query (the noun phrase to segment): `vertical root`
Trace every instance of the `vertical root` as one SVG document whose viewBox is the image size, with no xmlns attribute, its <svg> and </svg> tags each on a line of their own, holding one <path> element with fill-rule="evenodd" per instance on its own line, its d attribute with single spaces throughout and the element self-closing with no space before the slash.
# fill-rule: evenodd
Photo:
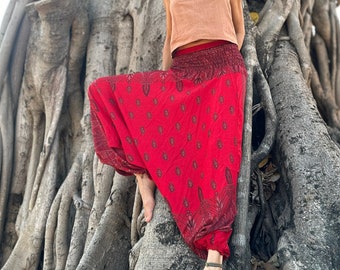
<svg viewBox="0 0 340 270">
<path fill-rule="evenodd" d="M 53 103 L 49 105 L 49 102 L 45 102 L 45 108 L 50 110 L 46 112 L 46 124 L 47 134 L 44 141 L 44 146 L 42 151 L 37 169 L 37 172 L 34 181 L 31 198 L 29 204 L 29 209 L 32 210 L 35 204 L 38 192 L 47 161 L 51 152 L 51 147 L 55 139 L 62 108 L 66 85 L 66 71 L 67 71 L 65 66 L 60 66 L 54 72 L 52 81 L 51 86 L 52 87 L 51 92 L 55 99 L 51 101 Z"/>
<path fill-rule="evenodd" d="M 141 212 L 142 208 L 142 201 L 138 186 L 137 184 L 136 186 L 136 190 L 134 203 L 132 216 L 131 227 L 131 245 L 132 247 L 138 242 L 139 238 L 138 232 L 137 228 L 138 218 Z"/>
</svg>

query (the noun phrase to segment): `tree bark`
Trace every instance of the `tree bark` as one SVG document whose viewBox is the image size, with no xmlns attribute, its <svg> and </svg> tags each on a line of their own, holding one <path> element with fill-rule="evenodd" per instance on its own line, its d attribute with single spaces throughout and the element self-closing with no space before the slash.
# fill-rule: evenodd
<svg viewBox="0 0 340 270">
<path fill-rule="evenodd" d="M 331 139 L 328 134 L 327 129 L 318 112 L 315 102 L 310 94 L 310 90 L 303 79 L 298 61 L 298 57 L 288 42 L 281 42 L 277 48 L 275 60 L 270 72 L 269 81 L 280 124 L 278 129 L 277 142 L 278 157 L 281 162 L 281 168 L 285 183 L 290 192 L 291 205 L 293 213 L 293 219 L 280 238 L 278 249 L 282 269 L 335 269 L 340 265 L 339 256 L 339 222 L 333 217 L 338 215 L 340 210 L 339 180 L 340 170 L 340 152 L 338 147 Z"/>
<path fill-rule="evenodd" d="M 175 222 L 172 217 L 168 206 L 164 199 L 159 192 L 156 192 L 156 205 L 153 218 L 150 223 L 146 226 L 145 235 L 139 240 L 141 243 L 136 244 L 131 253 L 132 259 L 130 260 L 135 261 L 136 257 L 138 258 L 135 267 L 130 269 L 141 270 L 164 269 L 182 270 L 187 269 L 187 270 L 202 269 L 204 262 L 197 257 L 188 247 L 184 242 L 180 234 Z"/>
<path fill-rule="evenodd" d="M 102 76 L 160 68 L 163 42 L 165 35 L 165 17 L 162 0 L 111 0 L 105 1 L 57 0 L 12 0 L 0 30 L 0 247 L 2 269 L 203 269 L 203 263 L 184 243 L 173 220 L 166 201 L 156 191 L 156 206 L 153 220 L 145 226 L 140 198 L 133 178 L 121 176 L 111 168 L 98 162 L 93 149 L 87 88 L 91 81 Z M 226 266 L 231 269 L 336 269 L 339 264 L 339 237 L 340 225 L 337 218 L 340 213 L 339 184 L 340 162 L 340 112 L 339 108 L 340 92 L 340 31 L 339 22 L 335 15 L 335 1 L 311 0 L 289 0 L 245 1 L 246 37 L 242 51 L 248 70 L 246 118 L 243 162 L 238 191 L 239 212 L 234 225 L 234 234 L 231 241 L 232 254 Z M 250 11 L 258 21 L 253 24 L 248 15 Z"/>
</svg>

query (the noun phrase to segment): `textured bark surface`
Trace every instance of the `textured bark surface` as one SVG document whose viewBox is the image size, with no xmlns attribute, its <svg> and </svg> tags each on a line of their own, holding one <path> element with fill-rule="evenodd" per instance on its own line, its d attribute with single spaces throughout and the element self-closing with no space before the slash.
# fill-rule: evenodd
<svg viewBox="0 0 340 270">
<path fill-rule="evenodd" d="M 133 177 L 124 177 L 98 161 L 93 149 L 87 93 L 88 84 L 98 77 L 135 71 L 142 71 L 160 68 L 162 45 L 165 35 L 165 17 L 162 0 L 109 0 L 105 1 L 87 0 L 11 0 L 0 30 L 0 266 L 4 269 L 203 269 L 203 262 L 184 244 L 164 199 L 157 192 L 154 218 L 147 226 L 144 221 L 141 200 Z M 340 135 L 340 26 L 335 14 L 336 0 L 271 0 L 267 1 L 243 1 L 246 26 L 246 38 L 242 49 L 248 72 L 244 135 L 243 162 L 239 180 L 238 195 L 239 212 L 234 225 L 234 233 L 231 240 L 232 255 L 225 265 L 227 269 L 336 269 L 339 264 L 340 201 L 339 193 L 340 157 L 339 149 Z"/>
<path fill-rule="evenodd" d="M 277 147 L 278 157 L 282 165 L 283 179 L 291 192 L 290 197 L 293 214 L 293 223 L 284 231 L 278 246 L 278 250 L 283 269 L 335 269 L 340 265 L 339 252 L 339 234 L 340 222 L 335 218 L 340 212 L 340 185 L 339 181 L 340 169 L 340 149 L 329 136 L 326 125 L 321 119 L 314 100 L 310 95 L 310 90 L 302 78 L 297 56 L 287 42 L 281 42 L 276 49 L 276 55 L 269 78 L 269 82 L 278 116 L 279 122 L 277 137 Z M 287 76 L 291 79 L 286 80 Z"/>
<path fill-rule="evenodd" d="M 198 259 L 196 255 L 192 252 L 184 242 L 174 221 L 167 205 L 162 196 L 157 191 L 156 196 L 156 200 L 157 206 L 154 213 L 154 217 L 151 223 L 145 228 L 145 236 L 140 239 L 141 243 L 137 243 L 136 248 L 132 249 L 131 256 L 134 257 L 137 255 L 137 262 L 134 269 L 138 270 L 151 269 L 189 269 L 187 270 L 203 269 L 204 263 L 202 260 Z"/>
</svg>

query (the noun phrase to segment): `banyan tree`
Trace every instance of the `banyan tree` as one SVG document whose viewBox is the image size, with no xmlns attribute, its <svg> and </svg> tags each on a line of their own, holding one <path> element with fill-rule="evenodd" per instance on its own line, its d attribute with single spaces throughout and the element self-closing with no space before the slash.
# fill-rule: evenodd
<svg viewBox="0 0 340 270">
<path fill-rule="evenodd" d="M 0 28 L 0 264 L 3 269 L 202 269 L 204 263 L 184 244 L 166 203 L 157 191 L 154 219 L 148 224 L 144 223 L 142 204 L 134 177 L 124 177 L 99 161 L 93 149 L 87 90 L 91 81 L 102 76 L 161 68 L 162 47 L 165 34 L 165 15 L 162 1 L 150 0 L 57 0 L 11 0 Z M 307 269 L 324 270 L 339 269 L 340 195 L 340 27 L 336 12 L 337 0 L 243 0 L 246 36 L 242 51 L 248 72 L 243 145 L 243 159 L 238 187 L 238 212 L 230 244 L 233 253 L 226 263 L 226 269 Z"/>
</svg>

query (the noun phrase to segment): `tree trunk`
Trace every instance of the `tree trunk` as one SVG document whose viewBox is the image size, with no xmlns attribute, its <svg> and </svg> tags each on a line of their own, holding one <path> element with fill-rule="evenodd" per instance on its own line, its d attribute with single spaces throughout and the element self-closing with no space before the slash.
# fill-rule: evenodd
<svg viewBox="0 0 340 270">
<path fill-rule="evenodd" d="M 169 207 L 158 191 L 156 194 L 156 206 L 153 219 L 146 227 L 144 237 L 142 237 L 132 250 L 131 255 L 131 261 L 137 261 L 135 267 L 131 268 L 136 270 L 159 269 L 172 269 L 177 270 L 186 269 L 191 270 L 203 268 L 204 262 L 197 257 L 188 247 L 184 242 L 174 221 L 169 210 Z"/>
<path fill-rule="evenodd" d="M 318 112 L 315 101 L 310 94 L 310 90 L 303 79 L 297 56 L 288 42 L 280 42 L 277 47 L 275 60 L 271 69 L 269 80 L 275 105 L 280 123 L 277 135 L 277 151 L 281 166 L 283 178 L 290 192 L 290 200 L 293 213 L 292 219 L 280 239 L 278 248 L 279 256 L 283 269 L 335 269 L 340 265 L 339 252 L 339 230 L 340 222 L 333 218 L 338 215 L 340 210 L 340 185 L 339 181 L 340 169 L 340 149 L 328 135 L 327 129 Z"/>
<path fill-rule="evenodd" d="M 106 1 L 56 0 L 12 0 L 0 30 L 0 230 L 1 255 L 0 266 L 6 269 L 203 269 L 203 262 L 185 245 L 164 199 L 156 191 L 156 205 L 152 221 L 146 225 L 144 221 L 140 197 L 133 178 L 119 175 L 114 169 L 100 163 L 94 153 L 90 122 L 87 88 L 91 81 L 102 76 L 160 68 L 163 41 L 165 36 L 165 17 L 162 0 L 110 0 Z M 239 212 L 234 224 L 234 232 L 231 242 L 232 254 L 225 266 L 230 269 L 336 269 L 340 263 L 339 259 L 340 203 L 339 195 L 340 155 L 339 151 L 340 133 L 340 77 L 340 26 L 335 14 L 336 2 L 327 0 L 304 1 L 296 0 L 249 1 L 243 0 L 247 35 L 242 49 L 248 73 L 242 169 L 239 177 L 238 202 Z"/>
</svg>

